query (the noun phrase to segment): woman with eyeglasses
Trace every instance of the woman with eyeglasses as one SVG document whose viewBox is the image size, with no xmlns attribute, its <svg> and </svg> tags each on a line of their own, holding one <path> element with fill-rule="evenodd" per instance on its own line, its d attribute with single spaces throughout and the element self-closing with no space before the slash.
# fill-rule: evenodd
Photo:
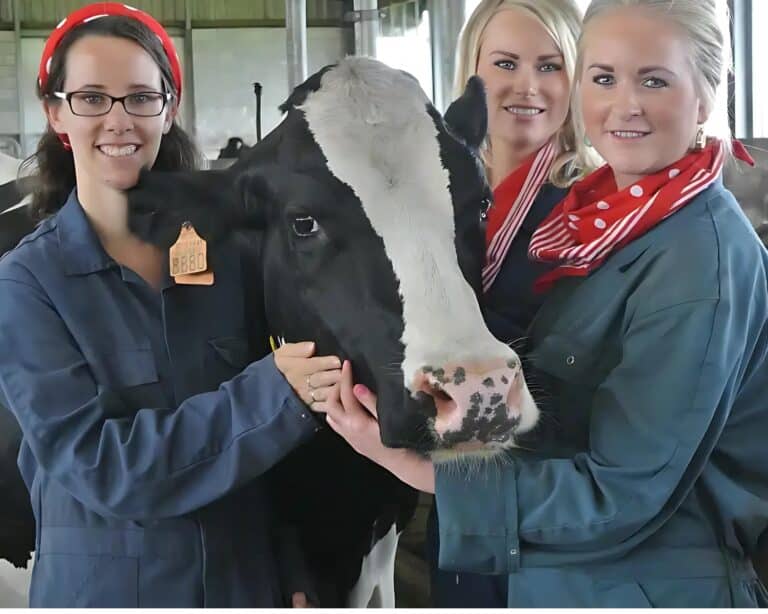
<svg viewBox="0 0 768 614">
<path fill-rule="evenodd" d="M 142 168 L 173 170 L 193 168 L 197 160 L 196 149 L 175 121 L 182 88 L 180 65 L 169 36 L 151 16 L 125 5 L 101 2 L 76 10 L 59 24 L 45 45 L 37 86 L 49 124 L 34 156 L 41 180 L 32 207 L 44 221 L 0 262 L 0 403 L 10 408 L 24 432 L 19 466 L 30 493 L 36 519 L 37 535 L 30 605 L 48 607 L 269 607 L 306 604 L 310 583 L 302 573 L 300 553 L 291 548 L 290 532 L 277 527 L 264 492 L 264 473 L 318 429 L 306 407 L 311 392 L 338 380 L 337 357 L 314 357 L 312 344 L 289 344 L 257 361 L 268 352 L 265 330 L 259 330 L 259 303 L 247 288 L 253 260 L 233 239 L 206 250 L 209 279 L 170 275 L 168 253 L 140 241 L 128 231 L 124 191 L 134 185 Z"/>
</svg>

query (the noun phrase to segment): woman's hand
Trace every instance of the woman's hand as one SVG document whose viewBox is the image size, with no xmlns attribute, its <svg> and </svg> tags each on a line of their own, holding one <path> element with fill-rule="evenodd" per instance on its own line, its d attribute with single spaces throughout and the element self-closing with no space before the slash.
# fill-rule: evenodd
<svg viewBox="0 0 768 614">
<path fill-rule="evenodd" d="M 339 382 L 341 374 L 341 363 L 339 358 L 335 356 L 326 356 L 314 357 L 315 345 L 312 341 L 299 343 L 285 343 L 274 352 L 274 358 L 277 369 L 281 372 L 298 396 L 309 406 L 325 400 L 334 392 L 334 385 Z"/>
<path fill-rule="evenodd" d="M 434 492 L 434 471 L 431 461 L 410 450 L 388 448 L 383 445 L 377 415 L 377 397 L 365 386 L 353 384 L 352 371 L 349 361 L 343 361 L 340 381 L 323 401 L 314 404 L 311 409 L 317 412 L 326 413 L 326 420 L 330 427 L 350 444 L 357 452 L 390 471 L 400 479 L 415 488 L 427 492 Z"/>
<path fill-rule="evenodd" d="M 349 361 L 344 361 L 341 372 L 340 384 L 334 388 L 324 402 L 316 404 L 313 410 L 326 413 L 326 420 L 333 430 L 343 437 L 358 453 L 381 465 L 393 450 L 385 447 L 381 441 L 381 435 L 377 415 L 377 397 L 363 385 L 353 385 L 351 365 Z"/>
<path fill-rule="evenodd" d="M 297 592 L 292 594 L 292 599 L 291 608 L 309 608 L 314 607 L 308 601 L 305 593 L 301 592 Z"/>
</svg>

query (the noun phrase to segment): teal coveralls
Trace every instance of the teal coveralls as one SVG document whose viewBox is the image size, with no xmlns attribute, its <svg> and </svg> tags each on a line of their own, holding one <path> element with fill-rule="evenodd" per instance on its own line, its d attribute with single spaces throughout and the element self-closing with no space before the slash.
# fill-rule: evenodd
<svg viewBox="0 0 768 614">
<path fill-rule="evenodd" d="M 678 212 L 613 255 L 587 278 L 570 278 L 557 282 L 531 327 L 532 371 L 525 375 L 544 391 L 541 425 L 508 460 L 479 474 L 444 466 L 436 468 L 436 496 L 440 520 L 440 566 L 447 570 L 508 574 L 508 606 L 635 607 L 766 607 L 768 597 L 749 560 L 768 521 L 768 255 L 732 195 L 718 182 Z"/>
</svg>

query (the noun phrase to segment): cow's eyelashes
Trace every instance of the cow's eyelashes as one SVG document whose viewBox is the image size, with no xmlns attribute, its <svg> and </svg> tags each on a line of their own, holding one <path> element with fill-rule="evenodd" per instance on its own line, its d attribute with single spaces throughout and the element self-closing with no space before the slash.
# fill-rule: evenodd
<svg viewBox="0 0 768 614">
<path fill-rule="evenodd" d="M 299 237 L 309 237 L 314 236 L 319 232 L 320 228 L 316 220 L 310 216 L 301 216 L 293 219 L 292 226 L 294 233 Z"/>
</svg>

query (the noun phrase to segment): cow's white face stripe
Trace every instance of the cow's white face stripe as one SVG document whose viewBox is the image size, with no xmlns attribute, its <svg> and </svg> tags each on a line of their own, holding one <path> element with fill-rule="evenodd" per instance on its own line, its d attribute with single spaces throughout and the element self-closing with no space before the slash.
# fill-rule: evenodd
<svg viewBox="0 0 768 614">
<path fill-rule="evenodd" d="M 381 237 L 397 278 L 403 303 L 405 359 L 403 365 L 406 388 L 417 370 L 424 366 L 460 362 L 486 361 L 490 358 L 514 356 L 514 352 L 492 336 L 485 325 L 472 289 L 461 274 L 455 247 L 455 230 L 448 171 L 442 165 L 437 129 L 426 109 L 429 101 L 413 78 L 368 58 L 348 58 L 322 76 L 322 88 L 310 94 L 302 107 L 310 130 L 326 158 L 329 170 L 353 190 L 376 233 Z M 408 147 L 396 136 L 409 134 Z"/>
</svg>

